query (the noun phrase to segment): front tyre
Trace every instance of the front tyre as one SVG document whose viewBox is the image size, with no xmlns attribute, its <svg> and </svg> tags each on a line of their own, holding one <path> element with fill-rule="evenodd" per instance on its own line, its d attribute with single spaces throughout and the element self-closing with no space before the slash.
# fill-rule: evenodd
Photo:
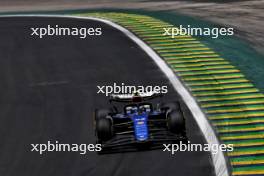
<svg viewBox="0 0 264 176">
<path fill-rule="evenodd" d="M 112 122 L 110 118 L 101 118 L 97 120 L 96 127 L 96 133 L 98 140 L 98 141 L 103 142 L 101 141 L 106 141 L 112 138 L 113 134 L 113 127 Z"/>
</svg>

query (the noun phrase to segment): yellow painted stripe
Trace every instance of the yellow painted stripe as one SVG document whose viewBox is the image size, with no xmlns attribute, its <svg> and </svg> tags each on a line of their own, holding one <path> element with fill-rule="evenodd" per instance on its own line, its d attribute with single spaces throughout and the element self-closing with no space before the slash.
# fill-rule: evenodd
<svg viewBox="0 0 264 176">
<path fill-rule="evenodd" d="M 142 32 L 158 31 L 162 32 L 161 34 L 161 36 L 164 32 L 163 28 L 165 28 L 173 26 L 174 25 L 155 25 L 141 24 L 143 25 L 136 24 L 138 25 L 134 24 L 129 24 L 125 26 L 129 28 L 130 28 L 135 32 L 140 32 L 144 31 Z"/>
<path fill-rule="evenodd" d="M 175 46 L 175 44 L 178 45 L 185 46 L 186 45 L 187 46 L 191 44 L 200 44 L 200 42 L 198 41 L 188 41 L 182 42 L 174 41 L 170 43 L 154 43 L 149 45 L 156 47 L 155 46 L 157 47 L 158 45 L 159 47 L 164 46 L 162 47 L 167 46 Z"/>
<path fill-rule="evenodd" d="M 247 139 L 260 139 L 264 138 L 264 134 L 260 135 L 261 134 L 256 134 L 254 135 L 250 135 L 236 136 L 230 136 L 220 137 L 221 140 L 232 140 Z M 262 152 L 264 152 L 263 150 Z"/>
<path fill-rule="evenodd" d="M 194 56 L 197 55 L 212 54 L 210 56 L 214 57 L 214 56 L 218 57 L 216 56 L 220 56 L 211 51 L 207 51 L 205 52 L 191 52 L 185 53 L 187 52 L 181 53 L 174 53 L 170 54 L 170 53 L 167 54 L 163 54 L 164 57 L 169 56 L 179 56 L 190 55 Z"/>
<path fill-rule="evenodd" d="M 201 81 L 196 81 L 188 82 L 185 84 L 192 86 L 207 85 L 213 85 L 222 84 L 237 83 L 242 83 L 249 82 L 249 80 L 245 79 L 241 78 L 243 79 L 238 79 L 222 80 L 217 80 Z"/>
<path fill-rule="evenodd" d="M 187 72 L 182 73 L 179 73 L 180 76 L 188 76 L 201 75 L 216 74 L 222 74 L 235 73 L 239 73 L 240 71 L 241 70 L 233 69 L 226 70 L 228 69 L 224 70 L 214 70 L 202 71 L 192 72 L 186 73 Z"/>
<path fill-rule="evenodd" d="M 153 43 L 151 44 L 156 43 L 165 42 L 163 43 L 168 42 L 175 42 L 176 43 L 180 41 L 182 42 L 195 41 L 195 39 L 187 38 L 185 39 L 179 39 L 176 41 L 175 41 L 172 39 L 166 39 L 160 40 L 150 41 L 146 41 L 149 43 Z"/>
<path fill-rule="evenodd" d="M 134 29 L 134 31 L 144 31 L 148 32 L 156 30 L 158 30 L 162 31 L 161 36 L 165 31 L 162 29 L 165 28 L 171 27 L 174 25 L 168 24 L 164 24 L 166 23 L 160 24 L 156 25 L 158 24 L 141 23 L 132 23 L 130 24 L 125 24 L 126 27 L 130 27 Z M 122 22 L 123 26 L 125 22 Z"/>
<path fill-rule="evenodd" d="M 157 35 L 153 37 L 153 35 L 151 36 L 147 35 L 143 35 L 145 36 L 141 38 L 148 40 L 149 41 L 154 41 L 159 40 L 157 41 L 166 40 L 172 39 L 172 40 L 174 39 L 169 36 L 163 35 Z M 179 36 L 176 38 L 183 39 L 192 39 L 192 37 L 190 36 Z"/>
<path fill-rule="evenodd" d="M 198 48 L 181 48 L 175 49 L 177 48 L 173 49 L 168 50 L 170 49 L 164 50 L 166 49 L 161 50 L 157 50 L 158 53 L 166 53 L 164 54 L 169 53 L 182 53 L 186 52 L 199 51 L 210 51 L 210 49 L 208 48 L 204 48 L 200 47 Z"/>
<path fill-rule="evenodd" d="M 246 113 L 246 111 L 245 109 L 245 113 L 238 113 L 228 114 L 228 113 L 217 115 L 210 115 L 209 118 L 210 120 L 225 119 L 229 119 L 242 118 L 255 117 L 259 117 L 264 116 L 264 112 L 260 111 L 261 112 L 257 111 L 253 113 L 249 114 Z"/>
<path fill-rule="evenodd" d="M 208 92 L 210 91 L 205 92 L 193 93 L 194 96 L 199 97 L 209 96 L 224 95 L 231 95 L 245 93 L 257 93 L 258 91 L 258 89 L 252 88 L 248 88 L 244 89 L 235 89 L 231 91 L 225 92 L 226 91 L 218 92 Z M 210 104 L 207 104 L 208 106 L 205 105 L 201 107 L 210 107 Z M 241 104 L 240 102 L 239 104 Z"/>
<path fill-rule="evenodd" d="M 264 130 L 264 125 L 263 127 L 259 127 L 255 126 L 257 127 L 247 128 L 238 128 L 240 129 L 231 128 L 231 127 L 227 129 L 220 129 L 219 131 L 219 129 L 216 131 L 224 133 L 233 132 L 248 131 L 255 131 Z M 261 142 L 261 144 L 264 144 L 264 142 Z M 251 143 L 250 147 L 252 145 Z"/>
<path fill-rule="evenodd" d="M 238 143 L 232 145 L 235 147 L 248 147 L 259 146 L 264 145 L 264 142 L 256 142 L 252 143 Z"/>
<path fill-rule="evenodd" d="M 173 61 L 174 64 L 187 64 L 185 63 L 189 64 L 187 63 L 195 64 L 193 63 L 199 64 L 203 64 L 203 66 L 207 66 L 218 65 L 228 64 L 228 62 L 226 61 L 221 61 L 220 58 L 217 62 L 217 60 L 212 60 L 209 58 L 208 60 L 207 58 L 203 60 L 192 60 L 188 58 L 190 57 L 186 56 L 180 56 L 182 57 L 178 57 L 178 59 Z"/>
<path fill-rule="evenodd" d="M 216 103 L 203 103 L 200 105 L 204 108 L 215 107 L 225 106 L 240 105 L 245 105 L 258 104 L 262 104 L 264 103 L 264 99 L 260 99 L 260 100 L 249 101 L 245 100 L 237 100 L 237 102 L 224 102 L 224 105 L 222 102 Z"/>
<path fill-rule="evenodd" d="M 264 96 L 263 94 L 259 94 L 245 95 L 241 94 L 243 95 L 236 97 L 229 96 L 223 97 L 211 97 L 199 98 L 198 101 L 200 102 L 209 101 L 213 101 L 228 100 L 236 100 L 240 99 L 253 98 L 263 98 Z"/>
<path fill-rule="evenodd" d="M 229 122 L 213 122 L 213 125 L 216 126 L 222 126 L 237 125 L 243 125 L 257 123 L 264 123 L 264 118 L 263 120 L 257 119 L 258 120 L 252 119 L 248 120 L 250 121 L 243 121 Z"/>
<path fill-rule="evenodd" d="M 196 59 L 194 57 L 190 56 L 183 56 L 179 57 L 169 57 L 163 58 L 168 62 L 166 63 L 171 63 L 169 64 L 176 62 L 177 60 L 181 60 L 182 58 L 182 60 L 189 59 Z"/>
<path fill-rule="evenodd" d="M 181 65 L 180 66 L 176 65 L 172 66 L 178 71 L 182 72 L 187 71 L 204 71 L 208 70 L 223 69 L 227 69 L 234 68 L 234 66 L 228 65 L 212 66 L 203 67 L 205 66 L 196 67 L 198 66 L 193 67 Z"/>
<path fill-rule="evenodd" d="M 243 112 L 247 111 L 260 110 L 264 110 L 264 106 L 262 107 L 241 107 L 243 108 L 239 107 L 241 108 L 226 109 L 225 108 L 216 110 L 206 110 L 207 113 L 222 113 L 237 112 Z"/>
<path fill-rule="evenodd" d="M 197 86 L 190 88 L 192 91 L 197 91 L 212 90 L 219 90 L 223 91 L 228 89 L 232 89 L 239 88 L 240 91 L 242 87 L 243 88 L 252 88 L 253 86 L 252 84 L 242 83 L 244 84 L 240 83 L 242 84 L 232 84 L 228 85 L 228 84 L 223 85 L 207 86 Z"/>
<path fill-rule="evenodd" d="M 264 160 L 251 160 L 249 161 L 231 161 L 231 164 L 235 166 L 238 165 L 244 165 L 259 164 L 264 164 Z"/>
<path fill-rule="evenodd" d="M 221 62 L 215 62 L 218 61 L 224 61 L 224 59 L 222 58 L 213 58 L 215 57 L 209 58 L 197 59 L 197 58 L 190 56 L 184 56 L 180 57 L 168 58 L 166 60 L 169 64 L 173 64 L 171 65 L 176 67 L 180 65 L 178 64 L 177 64 L 179 60 L 184 59 L 184 61 L 191 61 L 195 63 L 189 64 L 181 64 L 180 66 L 184 66 L 188 68 L 188 67 L 193 66 L 206 66 L 206 63 L 203 62 L 210 62 L 223 63 Z M 226 60 L 225 63 L 228 63 Z"/>
<path fill-rule="evenodd" d="M 184 79 L 184 77 L 181 79 L 189 81 L 204 80 L 213 80 L 222 79 L 226 79 L 231 78 L 229 79 L 234 78 L 241 78 L 245 76 L 241 74 L 235 74 L 237 75 L 233 74 L 235 75 L 215 75 L 209 76 L 193 77 L 185 77 Z"/>
<path fill-rule="evenodd" d="M 182 48 L 180 49 L 189 48 L 193 48 L 204 47 L 204 45 L 200 44 L 190 44 L 188 45 L 180 45 L 182 46 L 176 45 L 167 46 L 163 47 L 165 46 L 157 47 L 152 47 L 156 50 L 165 50 L 177 48 Z"/>
<path fill-rule="evenodd" d="M 233 171 L 232 174 L 233 176 L 246 175 L 260 175 L 264 174 L 264 170 L 257 170 L 253 171 Z"/>
<path fill-rule="evenodd" d="M 261 151 L 256 150 L 252 151 L 254 150 L 250 151 L 246 151 L 234 152 L 227 152 L 227 155 L 230 156 L 240 156 L 247 155 L 260 154 L 264 154 L 264 151 L 259 150 Z"/>
</svg>

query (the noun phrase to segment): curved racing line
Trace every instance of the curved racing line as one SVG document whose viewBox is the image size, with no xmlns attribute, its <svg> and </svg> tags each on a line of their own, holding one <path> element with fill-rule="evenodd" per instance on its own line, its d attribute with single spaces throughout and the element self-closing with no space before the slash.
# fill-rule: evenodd
<svg viewBox="0 0 264 176">
<path fill-rule="evenodd" d="M 162 58 L 149 46 L 131 32 L 125 28 L 113 22 L 108 20 L 95 17 L 81 17 L 61 15 L 5 15 L 1 17 L 29 16 L 32 17 L 54 17 L 71 18 L 86 19 L 99 21 L 107 24 L 119 30 L 131 39 L 137 44 L 148 54 L 167 77 L 170 81 L 175 89 L 179 94 L 190 110 L 209 144 L 220 144 L 215 134 L 213 129 L 209 123 L 205 115 L 200 108 L 193 97 L 183 85 L 180 80 L 169 66 Z M 211 153 L 213 159 L 215 170 L 217 176 L 228 176 L 228 170 L 227 163 L 224 156 L 224 152 L 219 152 L 216 154 Z M 97 16 L 95 13 L 93 16 Z M 99 17 L 103 17 L 100 14 Z M 157 24 L 156 22 L 151 24 Z M 131 31 L 135 32 L 134 30 Z"/>
</svg>

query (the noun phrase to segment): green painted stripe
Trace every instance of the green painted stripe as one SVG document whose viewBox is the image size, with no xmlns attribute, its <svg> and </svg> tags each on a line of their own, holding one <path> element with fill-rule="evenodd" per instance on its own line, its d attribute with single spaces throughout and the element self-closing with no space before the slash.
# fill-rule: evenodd
<svg viewBox="0 0 264 176">
<path fill-rule="evenodd" d="M 142 38 L 149 41 L 157 41 L 170 40 L 174 40 L 174 39 L 168 36 L 161 35 L 157 35 L 153 37 L 153 35 L 151 36 L 146 35 L 143 37 Z M 189 36 L 182 36 L 179 38 L 184 40 L 187 39 L 188 40 L 189 39 L 193 39 Z"/>
<path fill-rule="evenodd" d="M 235 137 L 239 138 L 237 137 L 253 136 L 260 136 L 264 137 L 264 135 L 263 131 L 252 131 L 248 132 L 240 133 L 233 132 L 221 134 L 221 138 L 231 137 Z M 263 139 L 262 137 L 261 139 Z"/>
<path fill-rule="evenodd" d="M 177 41 L 172 39 L 167 39 L 159 40 L 151 41 L 147 41 L 148 43 L 153 44 L 165 43 L 170 42 L 175 42 L 173 43 L 182 42 L 186 42 L 195 41 L 195 39 L 187 38 L 185 39 L 177 39 Z"/>
<path fill-rule="evenodd" d="M 210 66 L 197 66 L 198 64 L 194 66 L 193 65 L 191 66 L 187 66 L 184 64 L 179 65 L 175 64 L 173 66 L 175 69 L 176 70 L 180 72 L 195 71 L 201 71 L 212 70 L 223 69 L 227 69 L 234 68 L 234 66 L 226 65 L 218 65 L 214 66 L 216 65 Z"/>
<path fill-rule="evenodd" d="M 167 50 L 157 50 L 158 53 L 163 54 L 163 53 L 165 54 L 169 54 L 176 53 L 174 54 L 179 53 L 191 53 L 199 51 L 203 52 L 204 51 L 210 51 L 210 49 L 208 48 L 200 47 L 198 48 L 176 48 L 172 50 L 173 49 Z"/>
<path fill-rule="evenodd" d="M 236 152 L 246 152 L 244 153 L 255 151 L 264 152 L 264 147 L 262 146 L 255 146 L 257 147 L 252 147 L 246 148 L 248 147 L 242 148 L 235 148 L 233 152 L 229 152 L 231 153 Z"/>
<path fill-rule="evenodd" d="M 220 134 L 226 133 L 239 132 L 243 132 L 258 131 L 264 131 L 264 124 L 256 124 L 252 125 L 253 124 L 249 125 L 245 125 L 233 126 L 228 126 L 217 128 L 217 132 L 222 133 Z"/>
<path fill-rule="evenodd" d="M 199 102 L 212 101 L 217 101 L 228 100 L 243 99 L 258 98 L 264 98 L 264 95 L 261 93 L 248 93 L 248 94 L 228 95 L 210 96 L 212 97 L 202 97 L 200 98 L 199 96 L 198 100 Z"/>
<path fill-rule="evenodd" d="M 234 165 L 243 165 L 258 164 L 264 164 L 264 156 L 245 156 L 247 157 L 235 158 L 231 158 L 231 163 Z"/>
<path fill-rule="evenodd" d="M 260 110 L 264 110 L 264 104 L 260 104 L 256 105 L 255 104 L 251 105 L 247 105 L 236 107 L 223 107 L 211 108 L 205 111 L 210 114 L 211 113 L 217 113 L 238 112 L 251 111 Z"/>
<path fill-rule="evenodd" d="M 205 65 L 206 63 L 204 62 L 214 62 L 218 63 L 217 61 L 221 61 L 219 63 L 223 63 L 221 62 L 225 60 L 223 58 L 215 57 L 211 57 L 200 59 L 199 60 L 195 57 L 189 56 L 183 56 L 179 57 L 181 56 L 175 57 L 177 56 L 173 56 L 171 57 L 166 57 L 166 59 L 165 59 L 168 63 L 176 68 L 180 66 L 182 67 L 185 66 L 183 67 L 188 67 L 207 66 Z M 194 62 L 192 63 L 180 64 L 177 62 L 181 60 L 186 62 L 190 61 Z M 226 60 L 225 63 L 228 63 Z M 225 64 L 220 64 L 223 65 L 227 65 Z"/>
<path fill-rule="evenodd" d="M 243 161 L 258 160 L 264 160 L 264 155 L 259 155 L 261 156 L 250 156 L 239 158 L 231 158 L 231 161 L 235 161 L 233 162 L 239 161 Z"/>
<path fill-rule="evenodd" d="M 230 79 L 224 80 L 226 79 L 218 80 L 207 80 L 203 81 L 205 80 L 195 81 L 186 81 L 186 84 L 191 86 L 206 85 L 224 84 L 235 83 L 239 83 L 250 82 L 246 79 L 242 78 L 233 78 L 235 79 Z"/>
<path fill-rule="evenodd" d="M 222 126 L 237 125 L 255 124 L 256 123 L 264 123 L 264 118 L 262 117 L 257 117 L 253 119 L 244 118 L 246 119 L 223 119 L 212 122 L 214 126 L 219 126 L 217 127 Z"/>
<path fill-rule="evenodd" d="M 264 151 L 259 150 L 261 151 L 255 150 L 252 150 L 248 151 L 239 151 L 235 152 L 237 151 L 232 152 L 228 152 L 228 156 L 239 157 L 240 157 L 258 154 L 259 155 L 263 155 L 264 153 Z"/>
<path fill-rule="evenodd" d="M 247 139 L 245 140 L 234 140 L 224 141 L 226 145 L 227 144 L 233 144 L 233 145 L 235 148 L 242 147 L 259 146 L 257 145 L 262 146 L 264 145 L 264 139 Z"/>
<path fill-rule="evenodd" d="M 192 56 L 194 57 L 206 55 L 212 57 L 218 57 L 219 55 L 214 53 L 210 51 L 207 51 L 203 52 L 191 52 L 175 53 L 171 53 L 161 54 L 162 57 L 166 57 L 170 56 L 175 57 L 179 56 L 177 57 L 184 56 Z"/>
<path fill-rule="evenodd" d="M 204 108 L 214 107 L 225 106 L 241 105 L 256 104 L 262 104 L 264 103 L 264 99 L 262 98 L 251 98 L 253 99 L 233 100 L 221 101 L 217 102 L 203 103 L 200 105 Z"/>
<path fill-rule="evenodd" d="M 194 96 L 199 97 L 205 97 L 221 95 L 232 95 L 246 93 L 258 93 L 258 89 L 252 88 L 241 88 L 239 89 L 224 89 L 217 91 L 211 91 L 197 92 L 193 93 Z M 219 103 L 221 103 L 220 101 Z M 204 106 L 205 108 L 205 105 Z"/>
<path fill-rule="evenodd" d="M 170 25 L 155 25 L 141 24 L 143 25 L 137 24 L 133 24 L 129 25 L 126 25 L 127 28 L 129 28 L 135 32 L 143 32 L 141 31 L 145 32 L 150 33 L 154 31 L 161 32 L 161 34 L 162 36 L 164 32 L 163 28 L 166 28 L 172 26 Z"/>
<path fill-rule="evenodd" d="M 188 45 L 179 46 L 177 45 L 166 46 L 156 47 L 158 46 L 154 47 L 152 47 L 156 50 L 166 50 L 178 48 L 195 48 L 204 47 L 204 45 L 200 44 L 190 44 Z"/>
<path fill-rule="evenodd" d="M 150 43 L 150 46 L 155 47 L 160 47 L 173 46 L 177 45 L 178 46 L 188 46 L 192 44 L 200 44 L 200 42 L 198 41 L 183 41 L 185 42 L 178 41 L 174 41 L 169 43 L 164 42 L 158 43 Z"/>
<path fill-rule="evenodd" d="M 239 70 L 235 69 L 227 69 L 223 70 L 214 70 L 200 71 L 196 71 L 182 72 L 178 73 L 178 75 L 183 76 L 189 76 L 204 75 L 208 75 L 223 74 L 237 73 L 241 72 Z"/>
<path fill-rule="evenodd" d="M 215 75 L 204 75 L 190 76 L 186 77 L 188 76 L 181 78 L 185 81 L 204 80 L 212 80 L 225 79 L 240 78 L 244 78 L 244 75 L 240 73 L 234 73 L 232 74 Z"/>
<path fill-rule="evenodd" d="M 235 112 L 227 113 L 223 113 L 212 115 L 209 114 L 209 119 L 213 120 L 220 119 L 224 119 L 239 118 L 243 118 L 256 117 L 260 117 L 264 116 L 264 112 L 263 110 L 261 111 L 246 111 L 246 110 L 243 112 Z"/>
<path fill-rule="evenodd" d="M 218 65 L 228 64 L 228 62 L 226 61 L 221 61 L 221 58 L 213 60 L 209 58 L 210 59 L 205 59 L 201 60 L 198 62 L 194 60 L 190 59 L 186 59 L 189 57 L 174 57 L 172 58 L 176 58 L 178 59 L 173 61 L 174 64 L 170 64 L 172 67 L 179 64 L 203 64 L 203 66 Z"/>
<path fill-rule="evenodd" d="M 191 86 L 191 90 L 194 91 L 212 90 L 219 90 L 221 91 L 233 89 L 246 88 L 250 88 L 255 87 L 250 83 L 242 83 L 238 84 L 230 84 L 216 85 L 212 85 L 196 86 Z M 240 89 L 242 90 L 244 89 Z"/>
<path fill-rule="evenodd" d="M 250 167 L 239 167 L 233 168 L 234 173 L 235 172 L 240 171 L 257 171 L 255 170 L 259 171 L 263 171 L 261 172 L 264 173 L 264 166 L 256 166 L 252 167 L 248 166 Z M 251 173 L 246 174 L 249 175 L 251 175 Z M 253 176 L 253 173 L 252 174 Z"/>
</svg>

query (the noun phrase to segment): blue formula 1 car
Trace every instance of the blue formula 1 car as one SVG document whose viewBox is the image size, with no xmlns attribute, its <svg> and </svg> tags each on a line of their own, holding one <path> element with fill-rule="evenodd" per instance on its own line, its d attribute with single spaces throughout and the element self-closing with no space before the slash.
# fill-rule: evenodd
<svg viewBox="0 0 264 176">
<path fill-rule="evenodd" d="M 185 119 L 179 102 L 167 103 L 157 103 L 155 107 L 150 101 L 151 100 L 161 96 L 161 94 L 151 93 L 152 94 L 138 95 L 140 94 L 130 95 L 112 95 L 110 98 L 110 102 L 123 102 L 121 110 L 114 106 L 110 109 L 96 109 L 94 118 L 95 122 L 95 130 L 97 139 L 97 143 L 102 144 L 102 152 L 112 151 L 137 150 L 153 148 L 158 148 L 161 144 L 179 141 L 187 142 L 185 126 Z"/>
</svg>

